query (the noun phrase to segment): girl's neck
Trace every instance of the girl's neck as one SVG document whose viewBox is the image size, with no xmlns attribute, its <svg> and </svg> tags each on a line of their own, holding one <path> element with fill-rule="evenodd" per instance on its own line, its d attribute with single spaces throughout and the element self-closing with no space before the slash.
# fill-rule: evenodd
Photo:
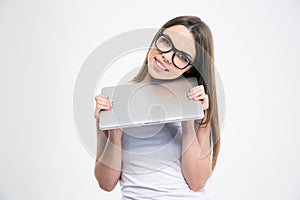
<svg viewBox="0 0 300 200">
<path fill-rule="evenodd" d="M 144 82 L 152 82 L 154 80 L 150 75 L 148 72 L 145 77 L 141 82 L 143 83 Z"/>
</svg>

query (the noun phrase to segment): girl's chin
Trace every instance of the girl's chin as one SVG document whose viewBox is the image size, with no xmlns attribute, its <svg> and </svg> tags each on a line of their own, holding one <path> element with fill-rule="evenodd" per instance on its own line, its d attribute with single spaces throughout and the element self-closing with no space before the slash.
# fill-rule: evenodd
<svg viewBox="0 0 300 200">
<path fill-rule="evenodd" d="M 171 80 L 177 78 L 179 77 L 177 77 L 163 76 L 154 72 L 153 74 L 153 72 L 149 72 L 149 75 L 151 79 L 162 80 Z"/>
</svg>

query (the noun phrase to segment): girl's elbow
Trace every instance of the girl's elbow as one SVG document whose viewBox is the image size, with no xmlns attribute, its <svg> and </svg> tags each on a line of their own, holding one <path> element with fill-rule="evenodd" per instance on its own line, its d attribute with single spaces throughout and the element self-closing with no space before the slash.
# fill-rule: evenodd
<svg viewBox="0 0 300 200">
<path fill-rule="evenodd" d="M 103 174 L 99 174 L 99 170 L 98 172 L 96 168 L 95 169 L 94 174 L 99 186 L 102 190 L 104 190 L 108 192 L 112 191 L 115 187 L 117 183 L 117 182 L 112 179 L 110 179 L 106 177 L 103 176 Z"/>
<path fill-rule="evenodd" d="M 99 187 L 103 190 L 108 192 L 112 191 L 115 187 L 117 183 L 118 182 L 113 181 L 115 180 L 106 179 L 106 180 L 96 175 L 96 177 Z"/>
<path fill-rule="evenodd" d="M 189 183 L 188 184 L 190 189 L 195 192 L 200 190 L 204 188 L 205 187 L 205 183 L 207 182 L 199 181 L 195 182 L 197 181 Z"/>
<path fill-rule="evenodd" d="M 111 192 L 115 187 L 115 184 L 105 184 L 101 182 L 98 182 L 100 188 L 105 191 L 107 192 Z"/>
</svg>

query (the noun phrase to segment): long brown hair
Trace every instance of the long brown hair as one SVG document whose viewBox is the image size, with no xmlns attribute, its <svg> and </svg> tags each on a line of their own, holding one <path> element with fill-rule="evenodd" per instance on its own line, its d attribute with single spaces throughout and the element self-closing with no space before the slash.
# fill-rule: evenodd
<svg viewBox="0 0 300 200">
<path fill-rule="evenodd" d="M 183 74 L 184 77 L 197 77 L 199 85 L 204 85 L 205 90 L 209 97 L 209 107 L 206 111 L 206 119 L 200 121 L 200 126 L 205 126 L 210 125 L 211 131 L 211 144 L 213 145 L 212 160 L 212 171 L 215 168 L 220 148 L 220 130 L 219 125 L 217 100 L 216 89 L 215 73 L 214 64 L 214 53 L 213 38 L 210 30 L 208 26 L 199 18 L 195 16 L 181 16 L 174 18 L 164 24 L 158 32 L 169 27 L 177 25 L 183 25 L 190 30 L 193 35 L 195 40 L 196 50 L 196 56 L 193 62 L 193 67 L 188 71 Z M 148 54 L 138 74 L 134 77 L 133 82 L 140 82 L 144 79 L 148 72 L 147 63 Z M 155 40 L 154 36 L 151 46 Z"/>
</svg>

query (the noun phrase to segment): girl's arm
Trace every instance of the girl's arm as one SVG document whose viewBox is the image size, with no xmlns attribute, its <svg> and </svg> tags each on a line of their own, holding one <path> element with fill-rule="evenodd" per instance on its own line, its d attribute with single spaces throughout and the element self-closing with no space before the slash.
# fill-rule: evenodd
<svg viewBox="0 0 300 200">
<path fill-rule="evenodd" d="M 108 98 L 103 95 L 99 95 L 95 97 L 96 105 L 95 111 L 94 115 L 96 119 L 97 139 L 97 151 L 94 172 L 96 178 L 99 184 L 100 188 L 105 189 L 103 190 L 109 191 L 113 190 L 115 186 L 120 178 L 121 173 L 122 153 L 121 139 L 122 139 L 122 129 L 117 129 L 105 131 L 100 130 L 99 126 L 100 112 L 103 110 L 110 110 L 112 107 L 112 105 Z"/>
<path fill-rule="evenodd" d="M 110 191 L 113 190 L 117 183 L 120 178 L 121 173 L 122 153 L 121 141 L 122 135 L 122 129 L 117 129 L 105 131 L 100 130 L 98 125 L 99 123 L 99 119 L 96 120 L 97 128 L 97 153 L 94 172 L 96 178 L 99 184 L 100 188 L 106 191 Z"/>
<path fill-rule="evenodd" d="M 182 171 L 185 179 L 191 190 L 196 191 L 203 188 L 211 174 L 210 141 L 210 123 L 206 126 L 199 126 L 194 120 L 182 122 Z"/>
</svg>

